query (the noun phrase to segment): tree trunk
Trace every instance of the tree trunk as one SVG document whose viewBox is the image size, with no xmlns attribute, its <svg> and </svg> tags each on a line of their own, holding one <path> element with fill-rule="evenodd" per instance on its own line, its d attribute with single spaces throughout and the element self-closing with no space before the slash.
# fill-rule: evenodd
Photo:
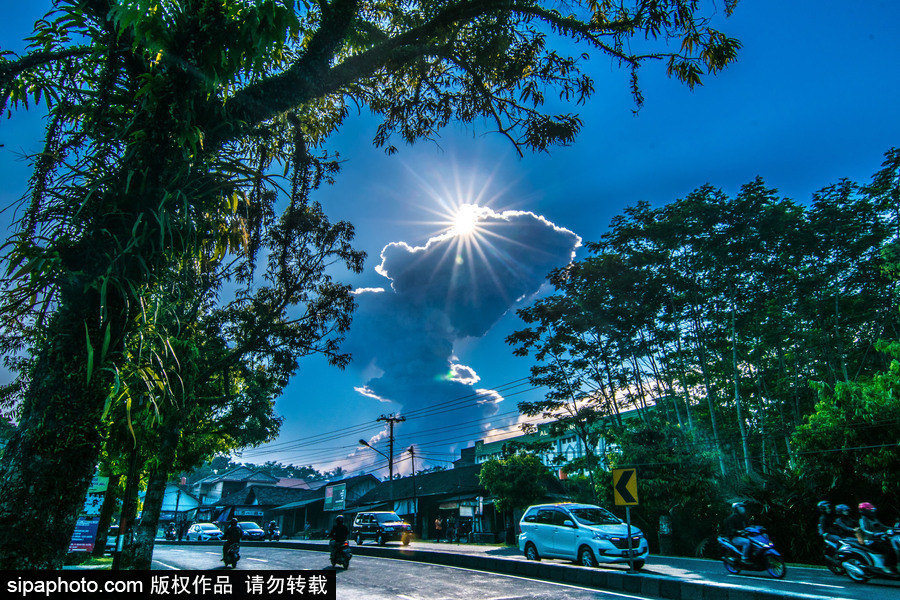
<svg viewBox="0 0 900 600">
<path fill-rule="evenodd" d="M 77 300 L 61 296 L 59 310 L 52 319 L 46 339 L 51 341 L 41 348 L 23 404 L 22 418 L 0 462 L 0 569 L 58 569 L 62 566 L 74 529 L 99 458 L 101 440 L 100 427 L 106 396 L 100 373 L 96 369 L 89 382 L 85 368 L 88 363 L 86 324 L 99 324 L 99 312 L 90 309 L 100 305 L 96 295 L 79 288 Z M 99 332 L 95 330 L 90 332 L 91 340 L 99 340 Z"/>
<path fill-rule="evenodd" d="M 149 475 L 140 524 L 137 530 L 135 550 L 130 568 L 138 570 L 150 570 L 152 558 L 166 486 L 175 461 L 175 449 L 180 431 L 166 428 L 165 421 L 161 426 L 163 430 L 161 434 L 162 440 L 157 455 L 156 466 Z M 179 407 L 169 406 L 173 411 L 177 411 Z"/>
<path fill-rule="evenodd" d="M 706 360 L 706 354 L 704 344 L 702 337 L 702 326 L 698 322 L 694 321 L 695 336 L 697 340 L 697 349 L 699 356 L 699 364 L 705 385 L 707 403 L 710 415 L 710 422 L 714 443 L 718 457 L 721 475 L 725 476 L 727 472 L 721 446 L 716 413 L 716 403 Z"/>
<path fill-rule="evenodd" d="M 749 474 L 753 471 L 752 467 L 747 428 L 743 415 L 743 411 L 740 390 L 740 376 L 738 366 L 736 328 L 735 310 L 732 306 L 731 317 L 732 341 L 732 364 L 734 384 L 734 398 L 737 416 L 737 422 L 742 443 L 742 449 L 744 461 L 745 472 Z"/>
<path fill-rule="evenodd" d="M 102 557 L 105 552 L 105 547 L 108 537 L 108 532 L 112 519 L 117 507 L 119 499 L 118 486 L 122 475 L 117 474 L 110 476 L 108 486 L 104 496 L 104 500 L 98 522 L 98 533 L 92 555 L 95 557 Z"/>
</svg>

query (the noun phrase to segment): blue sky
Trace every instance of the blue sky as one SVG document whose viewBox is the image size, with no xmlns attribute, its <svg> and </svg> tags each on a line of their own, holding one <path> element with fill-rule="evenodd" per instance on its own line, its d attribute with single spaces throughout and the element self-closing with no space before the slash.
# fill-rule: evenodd
<svg viewBox="0 0 900 600">
<path fill-rule="evenodd" d="M 316 195 L 332 219 L 350 220 L 356 226 L 358 247 L 369 254 L 365 273 L 348 279 L 356 288 L 379 289 L 359 294 L 360 310 L 347 344 L 358 360 L 343 373 L 314 358 L 307 360 L 276 406 L 285 419 L 280 440 L 268 447 L 244 452 L 243 461 L 275 460 L 326 468 L 341 464 L 353 472 L 383 466 L 385 459 L 368 449 L 357 449 L 362 437 L 387 454 L 380 415 L 401 414 L 408 420 L 395 426 L 396 452 L 415 443 L 427 466 L 444 463 L 491 428 L 514 423 L 516 402 L 539 392 L 526 384 L 530 360 L 513 357 L 503 338 L 522 325 L 512 313 L 538 290 L 545 272 L 566 262 L 579 240 L 597 240 L 614 216 L 641 199 L 661 206 L 708 182 L 732 194 L 759 174 L 784 196 L 806 203 L 813 192 L 843 177 L 866 183 L 890 147 L 900 145 L 900 34 L 900 3 L 887 0 L 792 0 L 741 0 L 732 18 L 717 20 L 717 26 L 744 43 L 737 63 L 693 92 L 665 77 L 663 64 L 645 67 L 640 74 L 646 103 L 635 117 L 626 74 L 601 58 L 589 64 L 598 92 L 587 106 L 574 108 L 584 120 L 584 131 L 573 146 L 519 159 L 504 138 L 478 129 L 451 128 L 439 142 L 404 146 L 392 157 L 371 145 L 377 123 L 365 113 L 351 118 L 329 146 L 346 160 L 336 183 Z M 18 115 L 0 122 L 0 205 L 7 206 L 23 193 L 27 174 L 15 153 L 38 149 L 40 136 L 38 115 Z M 0 28 L 0 48 L 18 50 L 45 3 L 18 3 L 6 8 Z M 453 208 L 467 202 L 485 207 L 478 236 L 447 236 Z"/>
</svg>

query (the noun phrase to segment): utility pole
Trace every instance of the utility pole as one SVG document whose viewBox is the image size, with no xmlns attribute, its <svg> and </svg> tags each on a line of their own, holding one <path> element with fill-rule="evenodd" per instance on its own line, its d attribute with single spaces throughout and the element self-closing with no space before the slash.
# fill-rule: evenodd
<svg viewBox="0 0 900 600">
<path fill-rule="evenodd" d="M 389 467 L 389 479 L 393 481 L 393 464 L 394 434 L 393 432 L 395 423 L 402 422 L 406 420 L 403 416 L 396 417 L 392 414 L 388 416 L 383 415 L 376 420 L 379 421 L 386 421 L 389 425 L 389 453 L 388 457 Z"/>
<path fill-rule="evenodd" d="M 417 502 L 417 495 L 415 475 L 415 454 L 414 447 L 410 446 L 407 451 L 410 453 L 412 464 L 412 475 L 413 497 L 413 533 L 416 532 L 418 525 Z"/>
</svg>

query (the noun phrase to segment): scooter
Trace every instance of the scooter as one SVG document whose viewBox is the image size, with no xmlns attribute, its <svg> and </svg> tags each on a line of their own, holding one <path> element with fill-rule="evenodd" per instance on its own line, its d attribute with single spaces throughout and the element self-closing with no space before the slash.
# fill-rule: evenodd
<svg viewBox="0 0 900 600">
<path fill-rule="evenodd" d="M 345 571 L 349 566 L 350 560 L 352 557 L 352 553 L 349 541 L 345 541 L 340 545 L 334 545 L 330 554 L 330 559 L 332 567 L 336 567 L 337 564 L 341 564 Z"/>
<path fill-rule="evenodd" d="M 225 555 L 224 562 L 226 569 L 230 564 L 232 568 L 236 568 L 237 563 L 240 558 L 240 543 L 234 542 L 229 548 Z"/>
<path fill-rule="evenodd" d="M 844 570 L 841 560 L 838 556 L 839 549 L 849 540 L 839 539 L 835 541 L 827 538 L 823 538 L 824 546 L 823 553 L 823 557 L 825 564 L 830 571 L 836 575 L 844 575 Z"/>
<path fill-rule="evenodd" d="M 276 527 L 268 529 L 266 533 L 266 539 L 273 541 L 279 541 L 281 537 L 281 531 L 280 527 Z"/>
<path fill-rule="evenodd" d="M 896 580 L 900 579 L 896 562 L 893 556 L 893 549 L 888 549 L 883 554 L 858 541 L 846 539 L 838 551 L 838 558 L 844 571 L 851 580 L 862 584 L 873 578 L 882 578 Z M 900 534 L 900 532 L 890 530 L 883 537 L 884 542 L 891 536 Z"/>
<path fill-rule="evenodd" d="M 764 571 L 774 578 L 780 579 L 785 577 L 787 571 L 785 562 L 768 537 L 765 528 L 760 526 L 750 526 L 745 529 L 746 535 L 751 545 L 748 560 L 743 560 L 741 551 L 728 538 L 720 536 L 717 540 L 723 551 L 723 565 L 727 572 L 737 575 L 741 570 Z"/>
<path fill-rule="evenodd" d="M 176 530 L 174 526 L 169 526 L 165 531 L 164 536 L 167 541 L 175 541 L 177 538 L 177 534 Z"/>
</svg>

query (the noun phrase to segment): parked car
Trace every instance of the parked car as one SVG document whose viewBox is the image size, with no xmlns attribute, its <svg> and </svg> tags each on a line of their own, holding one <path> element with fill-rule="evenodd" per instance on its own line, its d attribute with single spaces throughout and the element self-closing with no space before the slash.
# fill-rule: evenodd
<svg viewBox="0 0 900 600">
<path fill-rule="evenodd" d="M 214 523 L 196 523 L 191 525 L 186 534 L 186 540 L 191 541 L 195 540 L 202 541 L 209 541 L 214 540 L 219 541 L 223 540 L 223 533 Z"/>
<path fill-rule="evenodd" d="M 400 541 L 404 545 L 409 545 L 412 533 L 411 525 L 402 520 L 395 512 L 365 512 L 357 514 L 354 520 L 351 533 L 355 538 L 356 542 L 361 545 L 365 539 L 373 539 L 378 545 L 383 545 L 390 541 Z"/>
<path fill-rule="evenodd" d="M 569 503 L 533 505 L 527 509 L 519 523 L 520 533 L 518 540 L 520 549 L 530 561 L 545 558 L 557 558 L 573 560 L 585 566 L 596 566 L 600 564 L 627 563 L 632 558 L 635 569 L 642 568 L 649 553 L 648 542 L 640 529 L 631 526 L 631 551 L 629 545 L 627 525 L 609 511 L 597 505 Z"/>
<path fill-rule="evenodd" d="M 257 523 L 248 521 L 246 522 L 239 522 L 238 525 L 242 531 L 242 540 L 265 540 L 265 532 Z"/>
</svg>

